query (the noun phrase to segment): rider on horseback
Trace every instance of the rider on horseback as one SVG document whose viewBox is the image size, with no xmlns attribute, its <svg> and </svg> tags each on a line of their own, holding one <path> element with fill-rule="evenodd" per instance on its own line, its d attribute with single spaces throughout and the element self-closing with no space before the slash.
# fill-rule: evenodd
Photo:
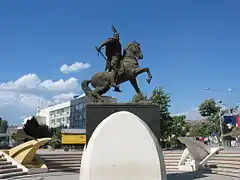
<svg viewBox="0 0 240 180">
<path fill-rule="evenodd" d="M 113 31 L 113 37 L 108 39 L 108 40 L 101 44 L 99 48 L 96 49 L 99 51 L 100 51 L 102 47 L 106 46 L 106 50 L 105 52 L 107 59 L 105 71 L 109 71 L 109 72 L 113 70 L 113 81 L 112 86 L 115 88 L 114 91 L 121 92 L 122 92 L 120 89 L 118 84 L 117 84 L 119 73 L 120 64 L 122 57 L 122 47 L 119 38 L 120 38 L 119 34 L 115 31 Z"/>
</svg>

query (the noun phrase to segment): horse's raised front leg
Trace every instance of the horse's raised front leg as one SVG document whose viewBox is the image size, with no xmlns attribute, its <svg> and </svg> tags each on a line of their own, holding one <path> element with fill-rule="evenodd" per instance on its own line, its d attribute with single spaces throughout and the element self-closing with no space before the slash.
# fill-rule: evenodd
<svg viewBox="0 0 240 180">
<path fill-rule="evenodd" d="M 132 85 L 136 92 L 139 96 L 143 96 L 137 82 L 136 78 L 132 78 L 130 81 L 131 85 Z"/>
<path fill-rule="evenodd" d="M 135 76 L 139 76 L 137 75 L 144 73 L 145 71 L 148 75 L 147 79 L 145 80 L 149 83 L 150 83 L 152 78 L 152 75 L 149 68 L 147 67 L 145 68 L 137 68 L 135 71 Z"/>
</svg>

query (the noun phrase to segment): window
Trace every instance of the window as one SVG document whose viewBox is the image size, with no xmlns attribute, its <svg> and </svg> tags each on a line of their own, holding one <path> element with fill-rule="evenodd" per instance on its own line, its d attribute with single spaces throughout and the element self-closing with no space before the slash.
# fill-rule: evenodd
<svg viewBox="0 0 240 180">
<path fill-rule="evenodd" d="M 80 105 L 79 103 L 80 109 L 81 111 L 84 107 L 82 102 Z"/>
<path fill-rule="evenodd" d="M 61 122 L 61 118 L 58 118 L 57 121 L 57 123 L 60 123 Z"/>
</svg>

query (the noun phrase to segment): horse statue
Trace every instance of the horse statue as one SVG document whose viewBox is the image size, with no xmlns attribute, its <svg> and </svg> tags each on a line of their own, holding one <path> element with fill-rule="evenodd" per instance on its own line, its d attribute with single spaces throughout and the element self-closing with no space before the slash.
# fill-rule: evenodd
<svg viewBox="0 0 240 180">
<path fill-rule="evenodd" d="M 139 59 L 143 59 L 143 55 L 141 49 L 140 44 L 135 41 L 130 43 L 126 46 L 126 47 L 123 52 L 123 57 L 120 64 L 123 68 L 118 68 L 123 70 L 124 71 L 120 72 L 118 77 L 117 84 L 120 84 L 129 81 L 139 96 L 143 96 L 137 82 L 136 77 L 141 74 L 145 72 L 147 73 L 147 78 L 146 80 L 149 85 L 150 81 L 151 83 L 152 75 L 149 68 L 147 67 L 143 68 L 139 68 L 139 64 L 138 61 Z M 99 72 L 94 74 L 91 78 L 91 80 L 83 80 L 81 84 L 82 89 L 85 93 L 91 100 L 93 102 L 100 103 L 104 102 L 104 100 L 101 95 L 102 95 L 109 91 L 111 87 L 111 85 L 113 81 L 113 73 L 112 71 L 110 72 Z M 92 91 L 89 87 L 90 82 L 95 89 L 93 90 Z"/>
</svg>

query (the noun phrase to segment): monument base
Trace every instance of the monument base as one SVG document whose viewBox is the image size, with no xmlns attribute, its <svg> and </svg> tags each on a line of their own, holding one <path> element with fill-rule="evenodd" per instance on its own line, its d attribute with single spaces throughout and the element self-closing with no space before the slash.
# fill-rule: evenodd
<svg viewBox="0 0 240 180">
<path fill-rule="evenodd" d="M 124 111 L 113 113 L 101 122 L 95 129 L 88 143 L 87 147 L 85 147 L 83 153 L 79 180 L 166 180 L 166 170 L 163 155 L 159 144 L 156 138 L 146 123 L 137 116 L 132 113 Z M 126 144 L 126 147 L 122 146 Z"/>
<path fill-rule="evenodd" d="M 87 144 L 93 132 L 98 125 L 106 118 L 112 114 L 121 111 L 125 111 L 130 112 L 136 115 L 140 118 L 146 123 L 153 133 L 159 142 L 160 142 L 161 130 L 163 126 L 162 125 L 158 106 L 151 104 L 129 103 L 116 103 L 104 104 L 88 103 L 90 104 L 86 104 L 86 130 L 87 140 L 86 144 Z M 124 133 L 125 128 L 129 128 L 125 126 L 122 126 L 122 133 Z"/>
</svg>

